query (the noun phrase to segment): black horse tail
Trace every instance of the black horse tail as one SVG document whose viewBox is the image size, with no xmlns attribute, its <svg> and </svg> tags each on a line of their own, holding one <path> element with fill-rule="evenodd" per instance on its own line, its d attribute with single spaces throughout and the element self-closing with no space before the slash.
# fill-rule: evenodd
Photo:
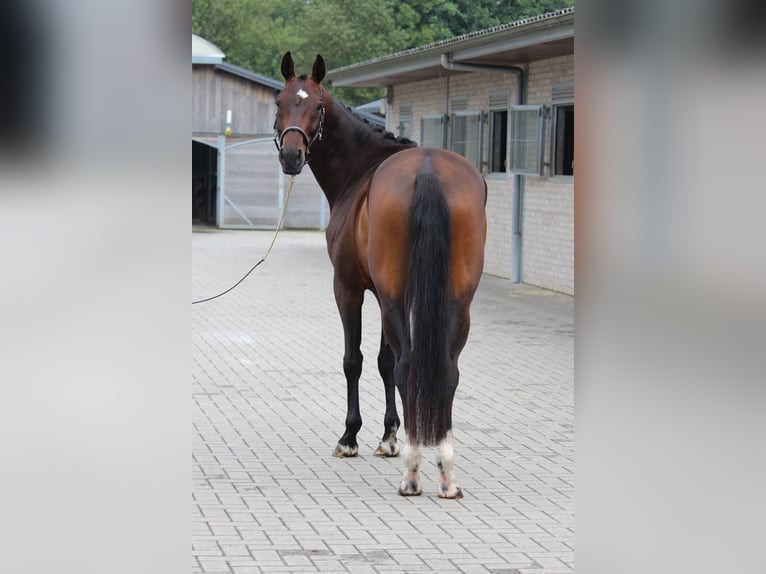
<svg viewBox="0 0 766 574">
<path fill-rule="evenodd" d="M 405 410 L 408 439 L 428 446 L 436 444 L 445 437 L 451 426 L 451 399 L 447 384 L 448 366 L 448 286 L 450 274 L 450 249 L 451 237 L 450 212 L 440 183 L 435 172 L 426 166 L 417 173 L 414 196 L 410 214 L 408 277 L 404 302 L 410 337 L 410 351 Z"/>
</svg>

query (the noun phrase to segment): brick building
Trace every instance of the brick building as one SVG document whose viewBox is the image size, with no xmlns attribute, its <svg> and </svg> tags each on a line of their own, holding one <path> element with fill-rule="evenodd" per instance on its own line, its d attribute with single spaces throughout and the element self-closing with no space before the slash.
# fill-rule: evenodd
<svg viewBox="0 0 766 574">
<path fill-rule="evenodd" d="M 488 238 L 485 257 L 485 273 L 574 295 L 574 8 L 569 8 L 332 70 L 327 75 L 334 86 L 373 86 L 386 88 L 388 129 L 424 144 L 452 149 L 471 159 L 484 175 L 488 185 Z"/>
</svg>

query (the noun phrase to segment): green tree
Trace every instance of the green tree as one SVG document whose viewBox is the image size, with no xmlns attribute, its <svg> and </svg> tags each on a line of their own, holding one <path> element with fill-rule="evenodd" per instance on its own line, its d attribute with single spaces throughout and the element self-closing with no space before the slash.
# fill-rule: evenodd
<svg viewBox="0 0 766 574">
<path fill-rule="evenodd" d="M 192 31 L 219 46 L 226 55 L 226 61 L 280 80 L 280 66 L 282 55 L 288 50 L 292 52 L 298 71 L 308 71 L 317 53 L 321 53 L 330 69 L 344 66 L 562 8 L 573 4 L 573 0 L 330 0 L 192 0 Z M 383 90 L 359 88 L 333 88 L 333 92 L 351 106 L 382 96 Z"/>
<path fill-rule="evenodd" d="M 394 3 L 394 11 L 400 15 L 399 22 L 411 31 L 412 39 L 409 48 L 465 34 L 552 11 L 573 5 L 575 0 L 450 0 L 446 1 L 424 0 L 406 0 Z"/>
<path fill-rule="evenodd" d="M 329 68 L 335 68 L 369 59 L 404 49 L 407 44 L 407 32 L 399 28 L 390 8 L 391 4 L 377 0 L 315 0 L 307 5 L 296 18 L 297 29 L 303 31 L 287 46 L 293 53 L 297 68 L 304 69 L 311 65 L 317 53 L 321 53 Z M 381 89 L 345 88 L 333 88 L 333 93 L 348 104 L 354 105 L 380 97 L 383 93 Z"/>
</svg>

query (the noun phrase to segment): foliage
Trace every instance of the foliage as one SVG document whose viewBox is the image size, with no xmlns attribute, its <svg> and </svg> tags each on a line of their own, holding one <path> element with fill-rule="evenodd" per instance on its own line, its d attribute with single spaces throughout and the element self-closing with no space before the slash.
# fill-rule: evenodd
<svg viewBox="0 0 766 574">
<path fill-rule="evenodd" d="M 283 52 L 291 51 L 296 62 L 296 72 L 308 71 L 317 53 L 321 53 L 329 69 L 336 68 L 558 9 L 574 4 L 572 0 L 314 0 L 192 0 L 192 31 L 220 47 L 226 55 L 226 61 L 274 78 L 281 79 L 279 69 Z M 359 88 L 333 88 L 333 93 L 349 104 L 356 105 L 382 96 L 382 90 Z"/>
</svg>

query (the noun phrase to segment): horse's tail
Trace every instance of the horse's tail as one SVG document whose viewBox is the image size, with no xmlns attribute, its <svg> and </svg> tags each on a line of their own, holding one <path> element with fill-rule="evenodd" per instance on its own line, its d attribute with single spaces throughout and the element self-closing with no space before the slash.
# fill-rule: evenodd
<svg viewBox="0 0 766 574">
<path fill-rule="evenodd" d="M 410 441 L 427 445 L 434 445 L 444 438 L 451 425 L 451 411 L 447 380 L 448 368 L 448 319 L 447 302 L 450 271 L 450 245 L 451 241 L 450 212 L 438 177 L 431 168 L 426 167 L 417 172 L 409 226 L 409 252 L 408 277 L 404 302 L 410 337 L 410 353 L 406 395 L 407 433 Z"/>
</svg>

